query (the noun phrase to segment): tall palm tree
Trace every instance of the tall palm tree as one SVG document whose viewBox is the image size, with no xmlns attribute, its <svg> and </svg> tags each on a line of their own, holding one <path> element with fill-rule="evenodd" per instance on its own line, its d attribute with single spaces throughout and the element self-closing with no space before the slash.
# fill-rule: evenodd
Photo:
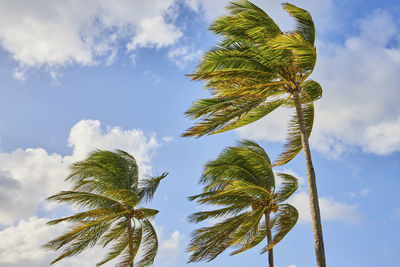
<svg viewBox="0 0 400 267">
<path fill-rule="evenodd" d="M 66 178 L 74 184 L 72 191 L 62 191 L 48 199 L 75 206 L 79 208 L 86 208 L 87 210 L 70 216 L 50 221 L 48 224 L 52 225 L 67 221 L 72 223 L 72 228 L 64 234 L 48 242 L 44 247 L 50 250 L 64 249 L 61 255 L 51 262 L 52 264 L 64 258 L 78 254 L 88 248 L 98 244 L 104 247 L 112 243 L 111 250 L 97 266 L 102 265 L 121 255 L 119 266 L 133 266 L 135 257 L 140 249 L 141 260 L 135 265 L 140 266 L 147 266 L 153 262 L 158 250 L 158 241 L 156 233 L 150 221 L 159 211 L 136 206 L 150 202 L 161 180 L 166 177 L 167 172 L 157 177 L 147 177 L 139 181 L 138 166 L 133 156 L 121 150 L 115 152 L 98 150 L 92 153 L 87 159 L 71 164 L 71 174 Z"/>
<path fill-rule="evenodd" d="M 257 245 L 267 237 L 267 245 L 262 249 L 262 253 L 268 251 L 268 259 L 269 267 L 273 267 L 273 246 L 281 240 L 297 222 L 298 212 L 293 206 L 283 203 L 297 190 L 297 179 L 291 175 L 282 173 L 277 174 L 282 181 L 281 186 L 277 186 L 268 155 L 257 143 L 246 140 L 239 143 L 238 147 L 228 147 L 219 155 L 217 159 L 206 164 L 200 182 L 204 187 L 201 194 L 190 197 L 190 200 L 196 200 L 201 204 L 220 206 L 215 210 L 198 212 L 191 215 L 188 220 L 195 223 L 210 219 L 218 219 L 222 221 L 209 227 L 204 227 L 197 230 L 192 234 L 192 238 L 188 251 L 192 252 L 189 262 L 195 262 L 203 260 L 211 261 L 230 246 L 236 248 L 231 255 L 245 251 Z"/>
<path fill-rule="evenodd" d="M 182 136 L 194 136 L 198 137 L 208 134 L 220 133 L 246 125 L 264 117 L 279 107 L 294 108 L 295 114 L 289 124 L 288 131 L 288 141 L 283 150 L 273 165 L 281 165 L 287 163 L 303 149 L 305 155 L 307 180 L 311 212 L 314 242 L 317 262 L 318 267 L 325 267 L 325 255 L 316 182 L 308 140 L 313 126 L 314 114 L 313 102 L 321 97 L 323 88 L 315 81 L 308 79 L 314 68 L 316 60 L 316 50 L 314 46 L 315 34 L 314 24 L 310 14 L 305 10 L 285 2 L 282 7 L 296 20 L 296 29 L 290 32 L 282 32 L 275 22 L 260 8 L 248 1 L 243 0 L 230 3 L 226 8 L 231 14 L 217 18 L 210 27 L 211 31 L 222 37 L 219 43 L 204 55 L 194 74 L 189 75 L 194 80 L 205 81 L 205 86 L 211 93 L 213 97 L 198 100 L 184 113 L 192 119 L 202 118 L 200 122 L 186 131 Z"/>
</svg>

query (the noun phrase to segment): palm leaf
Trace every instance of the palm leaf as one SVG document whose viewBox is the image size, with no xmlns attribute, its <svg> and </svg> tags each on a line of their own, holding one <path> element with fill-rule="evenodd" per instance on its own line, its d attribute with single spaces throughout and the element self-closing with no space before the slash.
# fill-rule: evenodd
<svg viewBox="0 0 400 267">
<path fill-rule="evenodd" d="M 211 261 L 226 249 L 230 246 L 232 238 L 231 237 L 232 233 L 243 223 L 250 214 L 248 212 L 226 219 L 226 220 L 211 227 L 204 227 L 197 230 L 192 234 L 192 238 L 187 251 L 192 253 L 189 258 L 189 262 L 197 262 L 202 260 Z"/>
<path fill-rule="evenodd" d="M 110 252 L 108 252 L 105 258 L 100 262 L 95 265 L 99 266 L 103 265 L 111 260 L 115 259 L 117 257 L 122 254 L 123 251 L 127 248 L 128 244 L 127 239 L 128 241 L 128 234 L 125 230 L 123 234 L 123 235 L 118 238 L 117 238 L 112 247 Z"/>
<path fill-rule="evenodd" d="M 290 122 L 289 122 L 287 143 L 284 146 L 284 150 L 277 158 L 273 165 L 277 166 L 285 164 L 295 157 L 302 149 L 302 145 L 299 126 L 297 116 L 294 116 Z M 313 103 L 311 102 L 303 105 L 303 111 L 306 128 L 308 138 L 310 136 L 313 124 L 314 116 L 314 110 Z"/>
<path fill-rule="evenodd" d="M 265 220 L 263 220 L 260 224 L 255 234 L 252 235 L 250 239 L 246 242 L 238 249 L 232 252 L 231 255 L 235 255 L 250 249 L 254 247 L 260 243 L 266 238 L 267 234 L 266 226 L 265 224 Z"/>
<path fill-rule="evenodd" d="M 294 17 L 296 20 L 296 30 L 312 45 L 314 45 L 315 37 L 315 27 L 311 16 L 309 12 L 296 6 L 289 3 L 283 3 L 282 5 L 284 9 L 288 12 L 290 16 Z"/>
<path fill-rule="evenodd" d="M 139 182 L 138 194 L 140 201 L 140 203 L 145 203 L 150 201 L 153 197 L 155 192 L 158 187 L 161 180 L 165 178 L 168 174 L 169 173 L 165 172 L 163 174 L 157 177 L 154 177 L 148 176 L 144 179 Z"/>
<path fill-rule="evenodd" d="M 278 197 L 276 198 L 276 202 L 279 203 L 285 201 L 297 190 L 298 186 L 298 179 L 293 176 L 289 174 L 281 173 L 277 173 L 277 176 L 282 180 L 282 184 L 277 193 Z"/>
<path fill-rule="evenodd" d="M 288 204 L 285 204 L 281 205 L 278 211 L 276 216 L 277 218 L 274 224 L 273 228 L 274 234 L 272 240 L 270 244 L 263 248 L 262 253 L 263 253 L 269 250 L 279 242 L 280 242 L 287 233 L 293 228 L 296 223 L 298 219 L 298 213 L 296 209 L 292 206 Z"/>
<path fill-rule="evenodd" d="M 145 219 L 141 221 L 142 227 L 143 227 L 144 237 L 143 236 L 144 242 L 142 248 L 142 252 L 143 254 L 141 260 L 137 263 L 138 267 L 146 266 L 152 264 L 157 253 L 158 247 L 158 241 L 156 233 L 150 221 L 146 219 Z"/>
</svg>

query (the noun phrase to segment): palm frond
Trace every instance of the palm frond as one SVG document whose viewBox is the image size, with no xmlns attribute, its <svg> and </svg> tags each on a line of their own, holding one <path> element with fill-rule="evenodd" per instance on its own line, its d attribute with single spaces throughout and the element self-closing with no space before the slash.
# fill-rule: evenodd
<svg viewBox="0 0 400 267">
<path fill-rule="evenodd" d="M 294 5 L 289 3 L 283 3 L 282 5 L 285 10 L 289 13 L 289 15 L 296 19 L 296 30 L 312 45 L 314 45 L 315 37 L 315 27 L 311 16 L 309 12 Z"/>
<path fill-rule="evenodd" d="M 64 258 L 78 254 L 86 249 L 98 244 L 104 247 L 112 244 L 111 249 L 102 261 L 96 265 L 100 266 L 119 256 L 119 266 L 129 266 L 133 261 L 142 245 L 147 256 L 145 256 L 144 263 L 149 264 L 157 253 L 158 246 L 153 245 L 156 235 L 154 228 L 150 234 L 147 218 L 155 218 L 158 211 L 153 209 L 143 208 L 135 208 L 138 203 L 150 201 L 161 180 L 166 177 L 167 173 L 155 178 L 149 177 L 138 184 L 138 166 L 133 156 L 121 150 L 115 152 L 96 150 L 86 159 L 75 163 L 71 165 L 71 174 L 66 178 L 74 184 L 72 191 L 62 191 L 47 199 L 75 206 L 79 208 L 87 208 L 88 210 L 69 216 L 53 220 L 47 223 L 51 225 L 66 221 L 73 223 L 72 228 L 64 234 L 48 242 L 44 247 L 50 250 L 64 249 L 61 255 L 54 260 L 52 264 Z M 145 230 L 140 223 L 132 228 L 131 223 L 145 221 Z"/>
<path fill-rule="evenodd" d="M 274 187 L 274 182 L 273 173 L 270 164 L 270 160 L 263 149 L 257 145 L 255 145 L 249 141 L 245 141 L 237 147 L 228 147 L 220 154 L 216 160 L 208 162 L 204 167 L 204 170 L 200 182 L 206 185 L 210 185 L 217 181 L 222 181 L 234 179 L 250 182 L 261 186 Z"/>
<path fill-rule="evenodd" d="M 293 228 L 296 223 L 298 219 L 298 213 L 296 209 L 292 206 L 288 204 L 285 204 L 281 205 L 278 211 L 276 216 L 277 218 L 274 224 L 273 229 L 274 233 L 272 241 L 270 244 L 263 248 L 262 253 L 263 253 L 269 250 L 279 242 L 280 242 L 287 233 Z"/>
<path fill-rule="evenodd" d="M 86 249 L 86 248 L 94 246 L 100 238 L 102 234 L 108 230 L 112 222 L 110 222 L 105 219 L 102 220 L 80 224 L 79 224 L 71 231 L 67 233 L 60 237 L 50 241 L 43 247 L 50 250 L 57 250 L 66 245 L 66 247 L 61 255 L 51 262 L 52 265 L 57 262 L 66 257 L 73 256 L 80 253 Z"/>
<path fill-rule="evenodd" d="M 231 236 L 234 231 L 244 222 L 249 215 L 249 212 L 248 212 L 226 219 L 226 220 L 211 227 L 204 227 L 197 230 L 192 234 L 192 238 L 189 245 L 188 250 L 191 254 L 188 262 L 197 262 L 202 260 L 211 261 L 226 249 L 230 246 L 232 240 Z"/>
<path fill-rule="evenodd" d="M 243 211 L 249 207 L 249 203 L 243 202 L 245 203 L 236 204 L 228 206 L 228 207 L 215 210 L 211 211 L 205 211 L 197 212 L 192 214 L 188 217 L 188 221 L 192 223 L 197 223 L 205 220 L 212 219 L 221 219 L 230 216 L 234 216 Z"/>
<path fill-rule="evenodd" d="M 314 46 L 308 43 L 300 33 L 294 32 L 289 33 L 281 34 L 271 40 L 270 44 L 274 49 L 287 50 L 291 52 L 294 58 L 293 61 L 295 65 L 305 72 L 311 72 L 314 68 L 316 61 L 316 51 Z M 282 61 L 288 55 L 282 54 Z"/>
<path fill-rule="evenodd" d="M 73 222 L 77 222 L 87 220 L 92 220 L 101 219 L 105 217 L 108 217 L 110 214 L 124 212 L 122 208 L 118 206 L 119 207 L 112 207 L 100 208 L 83 212 L 78 213 L 74 215 L 65 217 L 47 222 L 48 225 L 53 225 L 66 221 Z"/>
<path fill-rule="evenodd" d="M 289 123 L 288 132 L 287 142 L 284 146 L 284 150 L 277 158 L 273 165 L 277 166 L 285 164 L 295 157 L 302 149 L 302 145 L 299 126 L 298 120 L 296 114 Z M 314 118 L 314 110 L 313 103 L 311 102 L 309 103 L 303 104 L 303 111 L 306 128 L 308 138 L 310 136 L 313 124 Z"/>
<path fill-rule="evenodd" d="M 150 201 L 153 197 L 155 192 L 158 187 L 161 180 L 165 178 L 168 174 L 169 173 L 165 172 L 158 177 L 154 177 L 148 176 L 144 179 L 139 182 L 138 194 L 140 201 L 140 203 L 146 203 Z"/>
<path fill-rule="evenodd" d="M 139 209 L 135 209 L 134 213 L 134 217 L 138 220 L 145 219 L 143 218 L 149 219 L 153 219 L 159 212 L 158 210 L 146 208 L 137 208 Z"/>
<path fill-rule="evenodd" d="M 121 255 L 126 248 L 127 248 L 128 244 L 127 240 L 129 239 L 128 234 L 125 230 L 115 241 L 111 249 L 111 251 L 109 251 L 104 259 L 95 265 L 99 266 L 103 265 L 108 262 L 112 260 Z M 127 228 L 123 229 L 126 230 L 126 229 Z"/>
<path fill-rule="evenodd" d="M 203 193 L 190 197 L 189 200 L 195 200 L 200 204 L 223 206 L 215 210 L 196 212 L 188 217 L 189 222 L 197 223 L 210 219 L 224 220 L 209 227 L 204 227 L 197 230 L 192 234 L 192 239 L 188 249 L 191 254 L 189 262 L 206 261 L 211 261 L 229 247 L 236 248 L 231 255 L 238 254 L 255 246 L 265 239 L 267 232 L 264 215 L 273 212 L 277 212 L 270 225 L 280 231 L 275 238 L 276 244 L 281 239 L 289 228 L 283 228 L 284 222 L 289 220 L 290 213 L 284 204 L 280 209 L 280 203 L 291 195 L 297 187 L 297 178 L 287 174 L 278 174 L 283 180 L 283 185 L 279 192 L 275 194 L 275 177 L 270 164 L 270 160 L 264 149 L 253 141 L 243 140 L 235 147 L 228 147 L 213 161 L 208 162 L 205 166 L 200 182 L 203 186 Z"/>
<path fill-rule="evenodd" d="M 110 242 L 114 241 L 118 241 L 121 235 L 125 233 L 127 230 L 127 221 L 126 217 L 122 217 L 121 220 L 120 220 L 111 226 L 109 230 L 102 236 L 99 242 L 103 247 L 107 246 Z"/>
<path fill-rule="evenodd" d="M 116 200 L 106 196 L 92 193 L 88 192 L 72 191 L 62 191 L 57 194 L 46 198 L 49 200 L 53 200 L 58 202 L 77 206 L 75 207 L 81 208 L 85 207 L 91 209 L 113 207 L 121 206 L 123 209 L 123 205 Z"/>
<path fill-rule="evenodd" d="M 244 97 L 240 97 L 232 98 L 228 102 L 224 103 L 223 107 L 217 102 L 209 101 L 205 102 L 200 100 L 195 102 L 193 105 L 195 108 L 188 110 L 185 114 L 189 116 L 195 117 L 199 115 L 194 115 L 193 112 L 200 109 L 205 110 L 212 110 L 212 112 L 205 116 L 202 121 L 199 122 L 194 126 L 185 131 L 182 135 L 184 137 L 189 136 L 193 136 L 200 137 L 207 134 L 212 134 L 222 128 L 229 123 L 231 123 L 240 118 L 244 114 L 250 111 L 264 102 L 264 98 L 258 98 L 242 96 Z M 216 104 L 219 106 L 210 106 Z"/>
<path fill-rule="evenodd" d="M 289 174 L 283 173 L 277 173 L 277 176 L 282 180 L 282 184 L 277 193 L 278 197 L 276 198 L 276 202 L 279 203 L 285 201 L 297 190 L 298 186 L 298 179 L 293 176 Z"/>
<path fill-rule="evenodd" d="M 138 267 L 141 267 L 149 265 L 153 263 L 158 250 L 158 240 L 157 235 L 154 228 L 149 220 L 145 219 L 140 221 L 142 222 L 141 223 L 143 228 L 143 232 L 144 236 L 143 237 L 144 241 L 142 247 L 142 255 L 141 259 L 137 264 Z"/>
<path fill-rule="evenodd" d="M 243 192 L 231 192 L 228 194 L 220 194 L 224 191 L 222 190 L 218 190 L 216 191 L 208 192 L 197 195 L 192 196 L 188 198 L 191 201 L 196 200 L 200 204 L 206 204 L 223 205 L 227 206 L 232 205 L 248 203 L 250 206 L 253 200 L 254 199 L 250 196 L 243 194 Z"/>
<path fill-rule="evenodd" d="M 258 226 L 267 208 L 266 207 L 262 207 L 257 210 L 252 211 L 246 219 L 240 226 L 232 235 L 232 240 L 231 242 L 233 246 L 238 246 L 242 248 L 243 244 L 248 244 L 249 241 L 255 238 L 256 235 L 258 230 Z"/>
<path fill-rule="evenodd" d="M 312 80 L 308 80 L 302 84 L 300 88 L 300 95 L 299 93 L 300 102 L 304 104 L 316 101 L 322 97 L 322 88 L 320 84 Z M 295 105 L 293 97 L 289 98 L 284 104 L 284 106 L 292 108 L 296 106 Z"/>
<path fill-rule="evenodd" d="M 260 243 L 265 239 L 267 235 L 267 231 L 265 221 L 264 219 L 259 225 L 257 230 L 255 234 L 254 234 L 238 249 L 232 252 L 231 255 L 235 255 L 250 249 L 256 246 Z"/>
<path fill-rule="evenodd" d="M 282 105 L 285 101 L 285 99 L 279 99 L 277 100 L 271 101 L 267 101 L 252 109 L 238 118 L 238 119 L 228 123 L 224 126 L 213 132 L 213 134 L 221 133 L 227 131 L 235 129 L 249 124 L 262 118 L 270 113 Z"/>
</svg>

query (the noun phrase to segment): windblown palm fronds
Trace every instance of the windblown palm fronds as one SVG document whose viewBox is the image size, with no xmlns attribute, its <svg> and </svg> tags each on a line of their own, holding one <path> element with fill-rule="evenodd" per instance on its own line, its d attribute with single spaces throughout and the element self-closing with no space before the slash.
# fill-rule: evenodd
<svg viewBox="0 0 400 267">
<path fill-rule="evenodd" d="M 205 53 L 194 74 L 188 75 L 194 80 L 204 81 L 212 96 L 211 98 L 197 100 L 184 114 L 193 119 L 202 119 L 196 125 L 188 129 L 182 136 L 194 136 L 198 137 L 208 134 L 215 134 L 238 128 L 253 122 L 269 114 L 279 107 L 294 108 L 295 104 L 294 94 L 298 94 L 302 105 L 308 135 L 310 135 L 313 123 L 314 113 L 313 102 L 321 97 L 322 93 L 321 87 L 317 82 L 307 79 L 315 67 L 316 53 L 314 45 L 314 24 L 308 12 L 288 3 L 283 4 L 283 8 L 296 19 L 297 25 L 295 30 L 291 32 L 282 32 L 274 21 L 260 8 L 248 1 L 238 1 L 230 3 L 227 8 L 230 14 L 219 18 L 208 28 L 216 34 L 222 36 L 222 40 L 216 46 Z M 283 152 L 274 164 L 279 165 L 285 164 L 300 152 L 302 147 L 297 118 L 295 114 L 288 128 L 288 141 Z"/>
<path fill-rule="evenodd" d="M 298 220 L 298 212 L 294 207 L 284 202 L 297 190 L 297 179 L 291 175 L 282 173 L 277 174 L 282 182 L 278 187 L 276 183 L 270 160 L 266 152 L 259 145 L 254 142 L 246 140 L 239 143 L 238 147 L 228 147 L 220 154 L 216 160 L 211 161 L 206 164 L 200 182 L 204 187 L 201 194 L 190 197 L 190 200 L 194 200 L 203 205 L 217 205 L 218 209 L 194 213 L 189 217 L 189 221 L 196 223 L 211 219 L 216 219 L 220 221 L 209 227 L 200 228 L 194 232 L 188 250 L 191 254 L 190 263 L 204 260 L 211 261 L 221 253 L 230 247 L 235 249 L 231 255 L 245 251 L 259 244 L 266 238 L 268 242 L 262 249 L 262 253 L 269 251 L 270 267 L 273 267 L 272 248 L 289 232 Z"/>
<path fill-rule="evenodd" d="M 70 230 L 64 234 L 48 242 L 44 247 L 50 250 L 64 249 L 60 255 L 51 263 L 53 264 L 66 257 L 76 255 L 97 244 L 103 246 L 110 246 L 110 250 L 103 260 L 96 265 L 100 266 L 120 256 L 118 266 L 133 266 L 134 260 L 140 250 L 141 259 L 134 265 L 141 266 L 147 266 L 153 262 L 158 250 L 158 241 L 156 233 L 150 220 L 156 216 L 158 210 L 151 209 L 137 206 L 150 202 L 161 180 L 167 176 L 167 172 L 158 177 L 149 177 L 139 180 L 138 166 L 133 156 L 119 149 L 115 152 L 98 150 L 92 153 L 87 159 L 75 163 L 70 167 L 71 173 L 66 179 L 74 184 L 72 191 L 62 191 L 48 199 L 87 210 L 70 216 L 50 221 L 48 224 L 52 225 L 67 221 L 72 224 Z"/>
<path fill-rule="evenodd" d="M 281 5 L 295 21 L 295 29 L 289 32 L 282 32 L 276 23 L 263 10 L 247 0 L 239 0 L 230 3 L 227 7 L 229 14 L 216 19 L 208 30 L 222 37 L 215 47 L 206 52 L 202 58 L 194 73 L 189 75 L 193 80 L 203 81 L 212 97 L 195 101 L 185 114 L 192 119 L 199 119 L 195 125 L 184 132 L 182 136 L 191 136 L 200 137 L 204 135 L 220 133 L 247 125 L 262 118 L 280 107 L 295 109 L 295 113 L 289 124 L 287 135 L 287 141 L 282 152 L 272 164 L 276 166 L 285 164 L 292 159 L 303 149 L 305 156 L 315 251 L 318 267 L 326 267 L 325 254 L 315 174 L 308 141 L 314 123 L 314 101 L 322 97 L 322 87 L 315 81 L 309 78 L 316 64 L 315 29 L 313 21 L 309 12 L 289 3 Z"/>
</svg>

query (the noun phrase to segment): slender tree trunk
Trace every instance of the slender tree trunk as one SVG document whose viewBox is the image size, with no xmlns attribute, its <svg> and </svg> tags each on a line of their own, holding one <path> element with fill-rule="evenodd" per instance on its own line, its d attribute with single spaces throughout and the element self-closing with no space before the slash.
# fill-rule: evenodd
<svg viewBox="0 0 400 267">
<path fill-rule="evenodd" d="M 128 236 L 128 245 L 129 253 L 132 258 L 133 255 L 133 241 L 132 243 L 133 236 L 133 232 L 131 222 L 131 218 L 127 218 L 128 220 L 127 219 Z M 129 267 L 133 267 L 134 265 L 134 259 L 132 259 L 132 261 L 129 266 Z"/>
<path fill-rule="evenodd" d="M 314 242 L 317 264 L 318 267 L 326 267 L 325 253 L 324 248 L 323 236 L 321 222 L 319 203 L 317 191 L 316 181 L 315 174 L 312 162 L 310 149 L 308 139 L 304 118 L 302 106 L 300 100 L 298 90 L 293 93 L 295 103 L 298 121 L 300 130 L 301 138 L 303 149 L 305 155 L 306 167 L 306 172 L 308 188 L 310 207 L 311 213 Z"/>
<path fill-rule="evenodd" d="M 271 225 L 270 220 L 270 211 L 269 211 L 265 212 L 266 227 L 267 235 L 267 239 L 268 245 L 272 243 Z M 274 267 L 273 256 L 273 249 L 272 247 L 269 251 L 268 249 L 268 259 L 269 267 Z"/>
</svg>

